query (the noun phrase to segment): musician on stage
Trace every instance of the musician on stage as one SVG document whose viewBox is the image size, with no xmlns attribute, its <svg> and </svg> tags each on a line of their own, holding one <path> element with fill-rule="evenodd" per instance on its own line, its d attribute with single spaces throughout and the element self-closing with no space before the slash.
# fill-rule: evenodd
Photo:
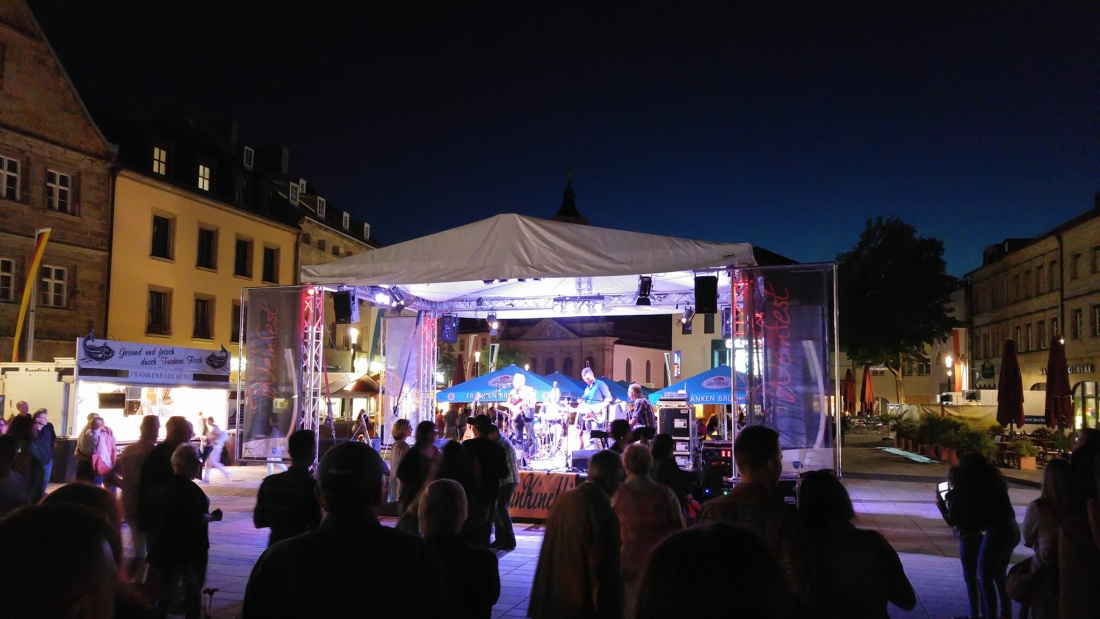
<svg viewBox="0 0 1100 619">
<path fill-rule="evenodd" d="M 632 403 L 632 408 L 628 418 L 632 430 L 641 427 L 649 427 L 654 428 L 656 423 L 652 406 L 648 399 L 643 397 L 642 388 L 639 383 L 632 383 L 628 389 L 628 396 Z"/>
<path fill-rule="evenodd" d="M 512 414 L 512 424 L 517 442 L 524 454 L 528 454 L 529 444 L 526 435 L 526 429 L 534 420 L 534 413 L 536 402 L 536 391 L 531 387 L 526 385 L 525 375 L 517 372 L 513 378 L 513 387 L 505 404 Z"/>
<path fill-rule="evenodd" d="M 605 383 L 595 378 L 593 370 L 589 367 L 584 367 L 581 372 L 581 376 L 587 386 L 584 391 L 580 401 L 583 407 L 595 413 L 595 417 L 588 426 L 585 430 L 601 429 L 606 419 L 607 411 L 613 399 L 609 389 Z"/>
</svg>

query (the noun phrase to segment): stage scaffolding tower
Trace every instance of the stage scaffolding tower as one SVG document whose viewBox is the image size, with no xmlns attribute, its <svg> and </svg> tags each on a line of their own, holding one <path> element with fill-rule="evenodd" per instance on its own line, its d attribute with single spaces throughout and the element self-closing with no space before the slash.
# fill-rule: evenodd
<svg viewBox="0 0 1100 619">
<path fill-rule="evenodd" d="M 419 400 L 419 421 L 435 421 L 436 401 L 436 380 L 438 348 L 437 325 L 438 314 L 434 311 L 426 310 L 421 312 L 419 340 L 420 349 L 417 381 Z"/>
<path fill-rule="evenodd" d="M 299 428 L 317 431 L 323 404 L 324 386 L 324 292 L 322 288 L 309 286 L 302 295 L 303 353 L 303 365 L 302 374 Z"/>
</svg>

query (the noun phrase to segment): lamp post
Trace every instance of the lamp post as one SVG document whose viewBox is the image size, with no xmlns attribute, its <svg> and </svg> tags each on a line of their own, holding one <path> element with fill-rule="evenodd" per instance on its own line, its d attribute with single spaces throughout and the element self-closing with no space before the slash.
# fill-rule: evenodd
<svg viewBox="0 0 1100 619">
<path fill-rule="evenodd" d="M 949 353 L 945 358 L 945 362 L 947 382 L 947 387 L 946 391 L 950 392 L 954 392 L 954 384 L 952 379 L 954 371 L 954 357 Z"/>
<path fill-rule="evenodd" d="M 474 376 L 480 376 L 480 360 L 481 354 L 480 350 L 474 352 L 475 366 Z"/>
</svg>

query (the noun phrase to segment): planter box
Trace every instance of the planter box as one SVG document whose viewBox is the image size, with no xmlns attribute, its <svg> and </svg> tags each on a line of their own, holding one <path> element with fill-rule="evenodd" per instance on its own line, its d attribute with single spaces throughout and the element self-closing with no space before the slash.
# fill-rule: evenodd
<svg viewBox="0 0 1100 619">
<path fill-rule="evenodd" d="M 944 447 L 940 451 L 940 460 L 953 466 L 957 466 L 959 464 L 959 460 L 956 448 Z"/>
<path fill-rule="evenodd" d="M 895 436 L 894 439 L 894 447 L 900 449 L 904 449 L 905 444 L 905 440 L 901 437 Z"/>
<path fill-rule="evenodd" d="M 1036 457 L 1030 457 L 1020 456 L 1017 460 L 1017 468 L 1020 470 L 1037 470 Z"/>
</svg>

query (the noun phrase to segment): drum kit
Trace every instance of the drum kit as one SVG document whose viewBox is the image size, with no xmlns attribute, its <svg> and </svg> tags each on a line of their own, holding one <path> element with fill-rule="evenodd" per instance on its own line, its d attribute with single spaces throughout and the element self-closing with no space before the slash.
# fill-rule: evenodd
<svg viewBox="0 0 1100 619">
<path fill-rule="evenodd" d="M 555 405 L 545 405 L 540 413 L 535 416 L 530 459 L 537 469 L 539 463 L 556 461 L 564 457 L 565 463 L 562 468 L 568 468 L 571 452 L 584 448 L 582 434 L 589 421 L 601 426 L 606 422 L 606 408 L 593 407 L 575 402 Z"/>
</svg>

